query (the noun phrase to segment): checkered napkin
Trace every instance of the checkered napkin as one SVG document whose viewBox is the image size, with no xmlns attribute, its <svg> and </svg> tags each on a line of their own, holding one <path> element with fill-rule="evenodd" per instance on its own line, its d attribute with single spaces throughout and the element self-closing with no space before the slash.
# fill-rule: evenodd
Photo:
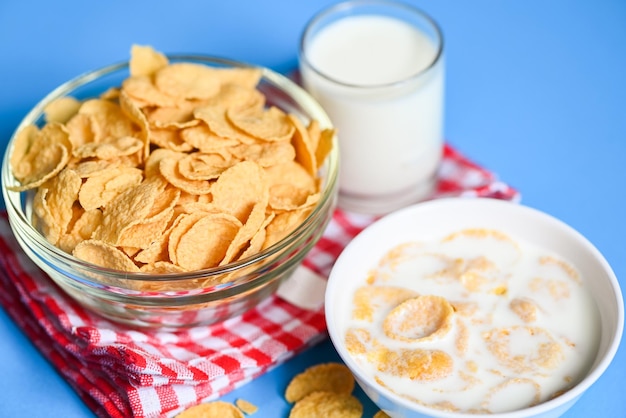
<svg viewBox="0 0 626 418">
<path fill-rule="evenodd" d="M 100 417 L 169 417 L 197 403 L 214 399 L 244 384 L 326 337 L 326 327 L 322 306 L 312 310 L 300 308 L 275 295 L 244 314 L 215 325 L 198 327 L 176 332 L 160 332 L 132 329 L 109 321 L 85 310 L 66 296 L 55 284 L 24 255 L 12 235 L 5 213 L 0 216 L 0 303 L 28 337 L 73 387 L 84 401 Z M 478 166 L 447 145 L 444 150 L 444 160 L 439 173 L 438 188 L 434 197 L 459 196 L 491 197 L 510 200 L 519 200 L 517 191 L 496 179 L 492 173 Z M 326 278 L 334 262 L 347 243 L 359 232 L 374 221 L 374 217 L 348 213 L 337 210 L 322 238 L 306 257 L 303 266 Z"/>
</svg>

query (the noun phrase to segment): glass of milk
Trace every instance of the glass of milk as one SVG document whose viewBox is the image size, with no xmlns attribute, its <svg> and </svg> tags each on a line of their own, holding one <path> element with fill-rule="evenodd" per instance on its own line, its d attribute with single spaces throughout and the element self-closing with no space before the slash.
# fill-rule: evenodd
<svg viewBox="0 0 626 418">
<path fill-rule="evenodd" d="M 443 135 L 444 77 L 443 37 L 437 24 L 428 16 L 419 10 L 405 4 L 382 0 L 356 0 L 337 4 L 315 15 L 305 28 L 301 40 L 299 62 L 303 85 L 325 108 L 337 130 L 340 149 L 340 175 L 339 206 L 345 210 L 373 214 L 384 214 L 427 198 L 432 194 L 436 181 L 436 174 L 442 157 Z"/>
</svg>

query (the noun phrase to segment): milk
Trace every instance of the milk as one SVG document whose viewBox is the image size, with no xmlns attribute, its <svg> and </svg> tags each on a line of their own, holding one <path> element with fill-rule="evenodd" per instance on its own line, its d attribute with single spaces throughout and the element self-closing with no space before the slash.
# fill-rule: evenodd
<svg viewBox="0 0 626 418">
<path fill-rule="evenodd" d="M 384 320 L 398 302 L 376 305 L 370 321 L 355 317 L 352 309 L 344 319 L 342 332 L 345 336 L 350 330 L 367 330 L 371 338 L 368 349 L 372 350 L 384 347 L 392 351 L 406 349 L 442 350 L 452 356 L 454 367 L 448 376 L 428 381 L 412 380 L 407 377 L 381 371 L 378 365 L 366 354 L 352 353 L 363 372 L 374 377 L 393 392 L 428 406 L 447 405 L 461 412 L 503 413 L 546 401 L 577 384 L 589 369 L 596 355 L 600 324 L 599 313 L 585 280 L 572 263 L 549 251 L 514 237 L 485 231 L 481 234 L 460 231 L 451 238 L 415 243 L 391 249 L 365 277 L 354 277 L 364 286 L 384 286 L 408 290 L 418 295 L 434 295 L 445 298 L 455 307 L 451 329 L 433 339 L 403 341 L 390 337 L 383 328 Z M 515 308 L 520 301 L 527 304 L 522 310 Z M 522 315 L 532 312 L 532 316 Z"/>
<path fill-rule="evenodd" d="M 350 210 L 371 213 L 385 213 L 427 197 L 431 193 L 441 157 L 443 137 L 443 120 L 444 66 L 440 45 L 412 24 L 395 17 L 371 14 L 344 17 L 303 38 L 301 70 L 304 87 L 325 107 L 338 132 L 340 151 L 340 205 Z"/>
</svg>

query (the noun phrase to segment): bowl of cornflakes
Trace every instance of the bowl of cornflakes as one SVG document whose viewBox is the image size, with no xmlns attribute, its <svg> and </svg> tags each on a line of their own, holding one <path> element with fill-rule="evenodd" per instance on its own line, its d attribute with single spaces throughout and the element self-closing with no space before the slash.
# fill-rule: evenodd
<svg viewBox="0 0 626 418">
<path fill-rule="evenodd" d="M 330 337 L 339 354 L 367 395 L 389 416 L 454 418 L 484 416 L 515 418 L 560 416 L 575 403 L 609 366 L 619 346 L 624 325 L 624 307 L 619 283 L 607 261 L 586 238 L 569 226 L 547 214 L 523 205 L 494 199 L 470 198 L 446 198 L 417 204 L 385 216 L 367 228 L 347 246 L 332 269 L 327 286 L 325 310 Z"/>
<path fill-rule="evenodd" d="M 12 230 L 24 252 L 69 295 L 88 308 L 112 320 L 136 326 L 164 329 L 210 324 L 240 314 L 275 292 L 280 283 L 289 277 L 323 233 L 336 205 L 338 162 L 336 139 L 330 120 L 318 103 L 288 78 L 264 68 L 216 57 L 191 55 L 166 55 L 148 46 L 133 45 L 130 60 L 78 76 L 52 91 L 24 118 L 7 146 L 2 169 L 3 193 Z"/>
</svg>

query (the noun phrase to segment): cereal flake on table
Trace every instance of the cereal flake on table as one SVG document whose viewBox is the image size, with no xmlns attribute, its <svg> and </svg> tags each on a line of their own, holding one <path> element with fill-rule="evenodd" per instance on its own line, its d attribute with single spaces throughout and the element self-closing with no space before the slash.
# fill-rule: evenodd
<svg viewBox="0 0 626 418">
<path fill-rule="evenodd" d="M 211 401 L 213 402 L 202 403 L 188 408 L 176 416 L 178 418 L 244 418 L 244 413 L 236 406 L 230 403 L 222 401 Z"/>
</svg>

